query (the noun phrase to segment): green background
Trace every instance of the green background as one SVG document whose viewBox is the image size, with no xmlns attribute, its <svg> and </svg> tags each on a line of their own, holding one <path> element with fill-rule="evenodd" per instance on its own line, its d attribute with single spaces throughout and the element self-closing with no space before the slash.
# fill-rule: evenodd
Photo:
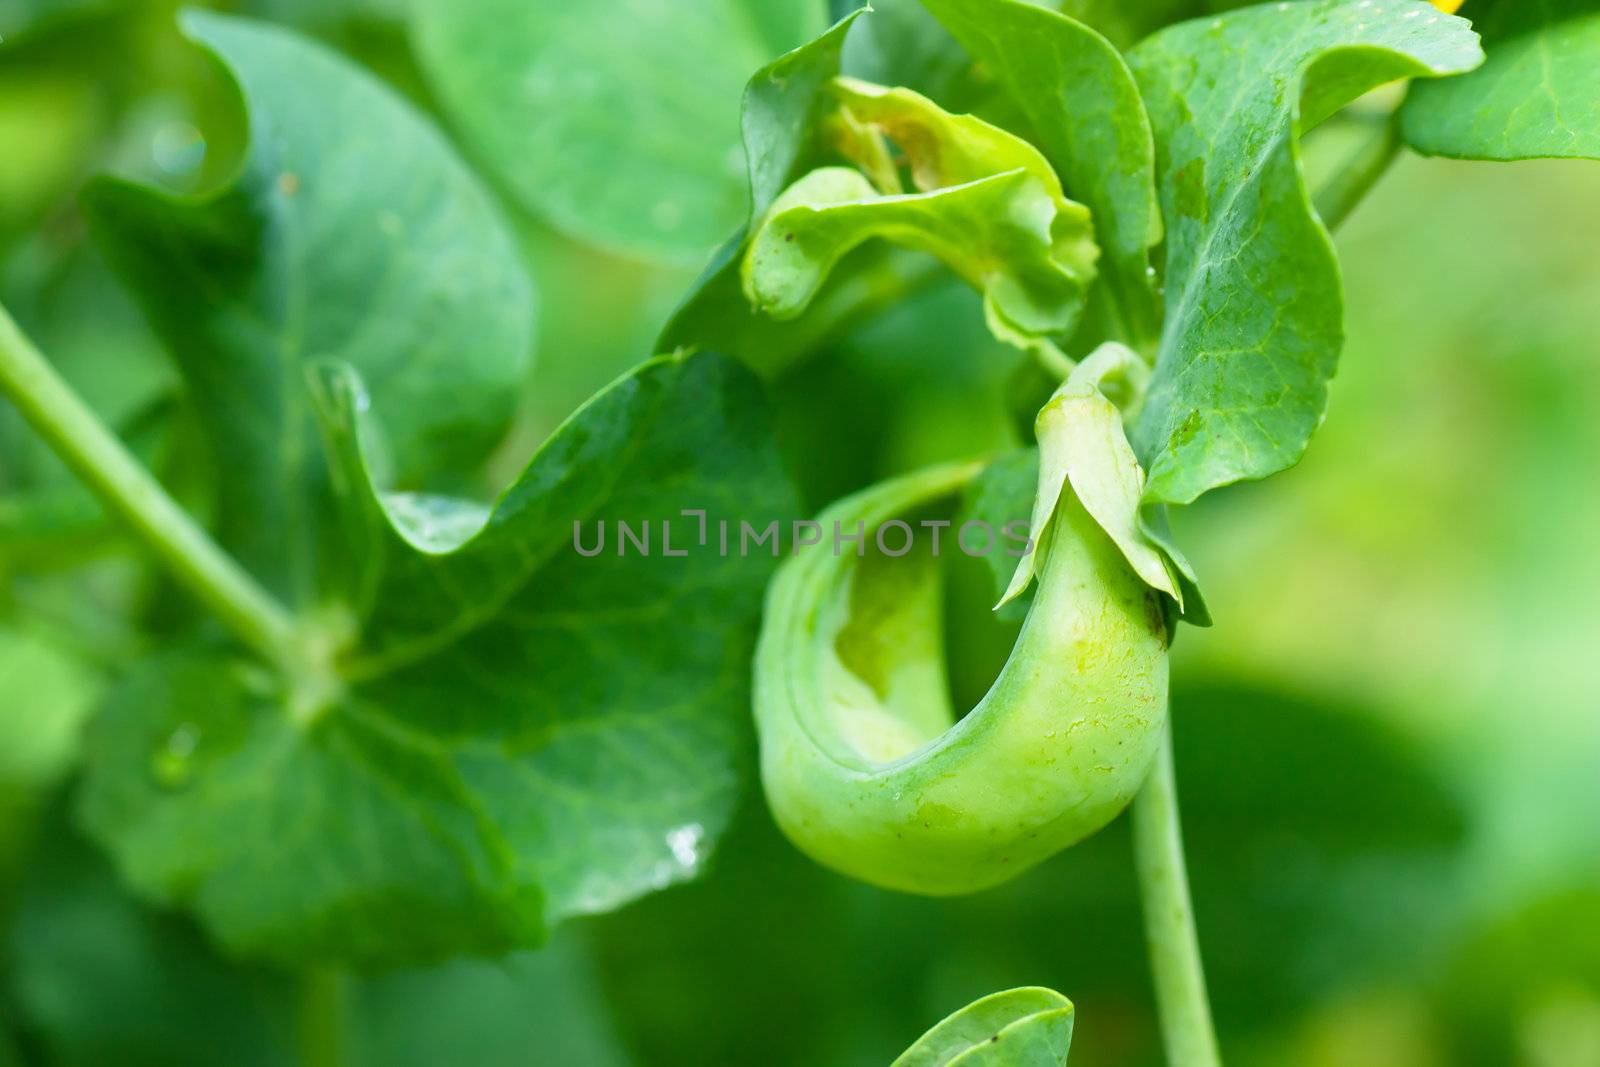
<svg viewBox="0 0 1600 1067">
<path fill-rule="evenodd" d="M 1478 164 L 1404 157 L 1339 233 L 1350 332 L 1325 425 L 1302 464 L 1268 483 L 1218 491 L 1174 521 L 1202 578 L 1216 626 L 1181 632 L 1174 661 L 1177 755 L 1198 918 L 1225 1055 L 1233 1065 L 1577 1067 L 1600 1059 L 1600 541 L 1600 169 L 1583 161 Z M 539 954 L 343 980 L 356 1063 L 881 1065 L 947 1011 L 998 988 L 1037 983 L 1062 990 L 1077 1004 L 1074 1067 L 1133 1067 L 1159 1058 L 1124 823 L 1001 889 L 950 902 L 907 898 L 858 886 L 810 865 L 777 836 L 753 792 L 705 878 L 602 917 L 572 922 Z M 221 960 L 186 919 L 135 904 L 61 814 L 72 787 L 73 739 L 101 677 L 167 625 L 173 599 L 2 408 L 0 415 L 0 835 L 6 929 L 0 983 L 0 1063 L 292 1063 L 293 989 L 283 976 Z M 0 12 L 0 298 L 146 458 L 182 487 L 191 424 L 157 344 L 86 241 L 74 191 L 103 169 L 188 190 L 222 180 L 240 151 L 239 117 L 218 70 L 178 36 L 166 4 L 12 3 Z M 810 509 L 886 475 L 1014 442 L 1003 398 L 1016 358 L 986 338 L 976 296 L 944 282 L 792 373 L 778 393 L 785 450 Z M 538 339 L 516 431 L 487 480 L 500 483 L 580 400 L 641 359 L 696 267 L 630 258 L 568 238 L 503 195 L 539 293 Z M 259 2 L 245 9 L 318 34 L 431 107 L 403 30 L 376 4 Z M 978 609 L 984 576 L 958 573 L 949 627 L 958 696 L 981 690 L 1005 652 L 1007 632 Z"/>
</svg>

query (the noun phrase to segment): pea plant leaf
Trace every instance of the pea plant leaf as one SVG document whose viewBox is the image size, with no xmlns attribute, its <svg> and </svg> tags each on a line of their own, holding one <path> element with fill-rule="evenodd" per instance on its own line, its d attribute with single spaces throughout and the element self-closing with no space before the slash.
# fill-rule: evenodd
<svg viewBox="0 0 1600 1067">
<path fill-rule="evenodd" d="M 1474 0 L 1462 10 L 1482 36 L 1487 57 L 1483 67 L 1461 78 L 1414 87 L 1402 110 L 1402 131 L 1409 145 L 1422 153 L 1460 158 L 1510 161 L 1537 157 L 1600 158 L 1600 3 L 1595 0 Z"/>
<path fill-rule="evenodd" d="M 322 655 L 301 669 L 270 670 L 200 635 L 142 664 L 110 694 L 89 738 L 81 815 L 133 886 L 161 903 L 189 905 L 231 952 L 291 962 L 399 963 L 537 944 L 560 917 L 606 909 L 694 874 L 731 814 L 744 766 L 747 666 L 760 594 L 772 557 L 718 552 L 705 533 L 735 519 L 760 527 L 794 512 L 757 382 L 734 362 L 709 353 L 652 360 L 603 391 L 563 424 L 491 507 L 449 494 L 446 460 L 467 465 L 495 436 L 527 343 L 528 289 L 492 208 L 440 137 L 384 90 L 332 55 L 284 33 L 214 16 L 190 16 L 189 30 L 230 64 L 245 94 L 254 141 L 237 183 L 204 201 L 183 204 L 125 184 L 101 185 L 92 199 L 112 257 L 175 352 L 210 428 L 226 483 L 218 521 L 238 555 L 289 597 Z M 622 520 L 654 543 L 649 555 L 612 541 L 601 559 L 578 552 L 577 527 Z"/>
<path fill-rule="evenodd" d="M 738 92 L 751 71 L 816 35 L 825 25 L 825 0 L 770 3 L 763 0 L 708 0 L 687 5 L 638 0 L 606 0 L 578 5 L 525 3 L 520 0 L 422 0 L 413 11 L 413 39 L 421 64 L 445 109 L 489 167 L 524 205 L 575 236 L 633 253 L 692 263 L 702 259 L 739 224 L 745 198 L 739 148 Z"/>
<path fill-rule="evenodd" d="M 917 93 L 840 78 L 828 84 L 839 108 L 826 114 L 821 124 L 834 132 L 839 152 L 862 169 L 822 167 L 806 175 L 776 198 L 749 241 L 741 273 L 746 297 L 754 307 L 780 321 L 800 316 L 845 254 L 874 238 L 933 254 L 984 295 L 985 317 L 995 335 L 1025 348 L 1052 333 L 1068 331 L 1076 322 L 1098 258 L 1086 208 L 1064 198 L 1058 177 L 1032 145 L 970 115 L 953 116 Z M 885 138 L 901 147 L 915 192 L 905 192 Z"/>
<path fill-rule="evenodd" d="M 1158 316 L 1149 251 L 1161 240 L 1162 226 L 1155 184 L 1153 138 L 1139 90 L 1121 54 L 1103 37 L 1085 24 L 1021 0 L 924 0 L 925 4 L 973 56 L 997 78 L 1030 121 L 1043 152 L 1071 195 L 1090 207 L 1108 263 L 1103 272 L 1135 338 L 1154 332 Z"/>
<path fill-rule="evenodd" d="M 740 266 L 748 241 L 781 192 L 794 180 L 814 168 L 840 160 L 818 131 L 823 114 L 837 106 L 829 85 L 841 74 L 845 43 L 855 39 L 855 28 L 877 15 L 864 7 L 848 14 L 814 40 L 757 71 L 746 87 L 741 120 L 751 206 L 743 229 L 721 247 L 665 325 L 656 345 L 659 350 L 703 347 L 738 358 L 767 378 L 778 377 L 811 353 L 873 315 L 921 289 L 941 268 L 926 255 L 882 242 L 869 242 L 844 258 L 798 318 L 777 319 L 752 307 L 744 292 Z"/>
<path fill-rule="evenodd" d="M 743 98 L 741 125 L 748 180 L 749 209 L 743 230 L 722 246 L 665 326 L 657 345 L 660 350 L 700 346 L 733 355 L 768 374 L 775 374 L 846 319 L 851 319 L 874 291 L 882 302 L 894 299 L 902 290 L 893 283 L 894 271 L 885 269 L 881 245 L 867 250 L 871 265 L 822 290 L 801 319 L 780 323 L 755 311 L 746 300 L 741 279 L 741 256 L 746 240 L 785 187 L 794 179 L 827 159 L 815 135 L 815 118 L 833 103 L 826 87 L 841 72 L 842 50 L 852 24 L 862 12 L 847 14 L 817 38 L 760 69 L 750 79 Z"/>
<path fill-rule="evenodd" d="M 389 561 L 372 585 L 370 632 L 323 686 L 276 678 L 211 648 L 184 651 L 147 665 L 110 698 L 91 737 L 83 811 L 89 829 L 114 851 L 126 876 L 150 897 L 195 906 L 214 934 L 234 951 L 289 960 L 318 957 L 397 963 L 538 943 L 548 922 L 601 910 L 695 874 L 736 803 L 743 768 L 748 655 L 761 587 L 773 559 L 724 555 L 696 542 L 698 524 L 679 515 L 687 501 L 707 512 L 706 521 L 762 524 L 794 512 L 750 374 L 721 357 L 701 355 L 650 363 L 597 397 L 553 437 L 472 538 L 451 553 L 420 553 L 368 493 L 366 506 L 383 525 L 376 553 Z M 574 525 L 615 516 L 654 534 L 657 555 L 583 557 L 574 551 Z M 350 393 L 346 417 L 355 417 L 361 397 Z"/>
<path fill-rule="evenodd" d="M 1071 333 L 1083 311 L 1099 254 L 1086 208 L 1064 197 L 1059 178 L 1039 151 L 1026 141 L 975 116 L 952 114 L 918 93 L 839 76 L 841 47 L 856 24 L 852 14 L 811 44 L 756 75 L 746 93 L 746 138 L 751 167 L 752 212 L 744 232 L 724 247 L 667 325 L 659 347 L 708 346 L 737 355 L 769 376 L 785 371 L 802 355 L 920 287 L 936 268 L 922 253 L 930 253 L 984 295 L 985 318 L 995 336 L 1024 349 L 1053 346 L 1051 336 Z"/>
<path fill-rule="evenodd" d="M 940 1022 L 897 1059 L 890 1067 L 1062 1067 L 1067 1062 L 1075 1014 L 1071 1001 L 1055 991 L 1040 987 L 1025 987 L 992 994 L 969 1005 Z"/>
<path fill-rule="evenodd" d="M 181 368 L 216 455 L 216 529 L 224 545 L 274 592 L 298 607 L 313 602 L 327 578 L 345 570 L 323 520 L 330 491 L 305 375 L 316 361 L 342 360 L 363 375 L 379 413 L 394 483 L 408 489 L 452 489 L 503 435 L 532 342 L 532 287 L 491 200 L 437 131 L 392 92 L 339 58 L 282 30 L 196 11 L 183 16 L 184 30 L 224 61 L 246 99 L 251 146 L 233 183 L 191 201 L 117 179 L 99 179 L 85 191 L 85 210 L 111 265 L 127 281 Z"/>
<path fill-rule="evenodd" d="M 1147 474 L 1146 503 L 1188 503 L 1214 487 L 1276 473 L 1297 461 L 1324 414 L 1327 388 L 1342 344 L 1342 289 L 1331 239 L 1311 207 L 1299 163 L 1298 137 L 1359 94 L 1390 79 L 1458 74 L 1480 63 L 1481 52 L 1468 24 L 1417 0 L 1316 0 L 1303 3 L 1269 4 L 1169 27 L 1140 43 L 1127 57 L 1145 99 L 1155 135 L 1158 184 L 1166 227 L 1164 326 L 1150 391 L 1130 435 Z"/>
</svg>

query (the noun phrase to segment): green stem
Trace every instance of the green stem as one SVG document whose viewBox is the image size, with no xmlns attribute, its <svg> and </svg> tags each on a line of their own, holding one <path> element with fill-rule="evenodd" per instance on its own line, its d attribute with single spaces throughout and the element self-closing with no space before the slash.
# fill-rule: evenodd
<svg viewBox="0 0 1600 1067">
<path fill-rule="evenodd" d="M 1365 138 L 1338 169 L 1316 191 L 1313 198 L 1317 212 L 1330 232 L 1342 224 L 1365 197 L 1398 156 L 1402 145 L 1397 116 L 1392 114 L 1372 119 L 1370 129 Z"/>
<path fill-rule="evenodd" d="M 1169 727 L 1151 774 L 1132 805 L 1132 817 L 1135 854 L 1160 1021 L 1169 1067 L 1220 1067 L 1220 1059 L 1210 1013 L 1183 852 Z"/>
<path fill-rule="evenodd" d="M 301 978 L 296 1017 L 296 1039 L 302 1067 L 342 1067 L 347 1061 L 346 1008 L 346 982 L 343 974 L 337 970 L 319 967 L 305 971 Z"/>
<path fill-rule="evenodd" d="M 292 665 L 299 660 L 297 631 L 289 613 L 210 538 L 104 426 L 19 329 L 4 308 L 0 306 L 0 392 L 8 396 L 31 425 L 116 515 L 120 515 L 151 550 L 245 642 L 277 664 Z"/>
</svg>

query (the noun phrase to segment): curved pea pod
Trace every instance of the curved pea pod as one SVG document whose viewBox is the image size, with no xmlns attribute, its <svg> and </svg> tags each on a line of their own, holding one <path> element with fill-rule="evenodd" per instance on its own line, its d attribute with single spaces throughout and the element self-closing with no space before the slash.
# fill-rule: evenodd
<svg viewBox="0 0 1600 1067">
<path fill-rule="evenodd" d="M 940 646 L 937 562 L 931 555 L 835 554 L 822 545 L 793 557 L 773 580 L 756 660 L 755 699 L 763 783 L 774 818 L 797 846 L 823 864 L 878 886 L 931 895 L 961 894 L 998 884 L 1103 827 L 1129 803 L 1148 771 L 1163 733 L 1167 703 L 1167 636 L 1159 597 L 1068 487 L 1055 502 L 1031 560 L 1040 585 L 1014 649 L 986 696 L 957 722 L 949 705 Z M 874 530 L 948 501 L 976 473 L 977 467 L 935 468 L 877 486 L 832 505 L 819 519 L 823 527 Z M 883 539 L 892 552 L 905 540 L 898 528 Z"/>
</svg>

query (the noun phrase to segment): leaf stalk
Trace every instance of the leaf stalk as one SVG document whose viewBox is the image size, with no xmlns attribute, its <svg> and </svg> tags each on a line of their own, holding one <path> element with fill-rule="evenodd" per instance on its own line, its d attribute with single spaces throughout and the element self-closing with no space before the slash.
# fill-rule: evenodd
<svg viewBox="0 0 1600 1067">
<path fill-rule="evenodd" d="M 298 631 L 291 614 L 210 538 L 72 390 L 4 309 L 0 306 L 0 388 L 30 424 L 112 512 L 121 517 L 148 548 L 245 643 L 276 664 L 295 671 L 302 658 Z"/>
<path fill-rule="evenodd" d="M 1341 165 L 1316 191 L 1313 198 L 1317 213 L 1330 232 L 1338 228 L 1364 199 L 1397 158 L 1402 147 L 1397 113 L 1373 118 L 1370 127 L 1362 140 Z"/>
</svg>

